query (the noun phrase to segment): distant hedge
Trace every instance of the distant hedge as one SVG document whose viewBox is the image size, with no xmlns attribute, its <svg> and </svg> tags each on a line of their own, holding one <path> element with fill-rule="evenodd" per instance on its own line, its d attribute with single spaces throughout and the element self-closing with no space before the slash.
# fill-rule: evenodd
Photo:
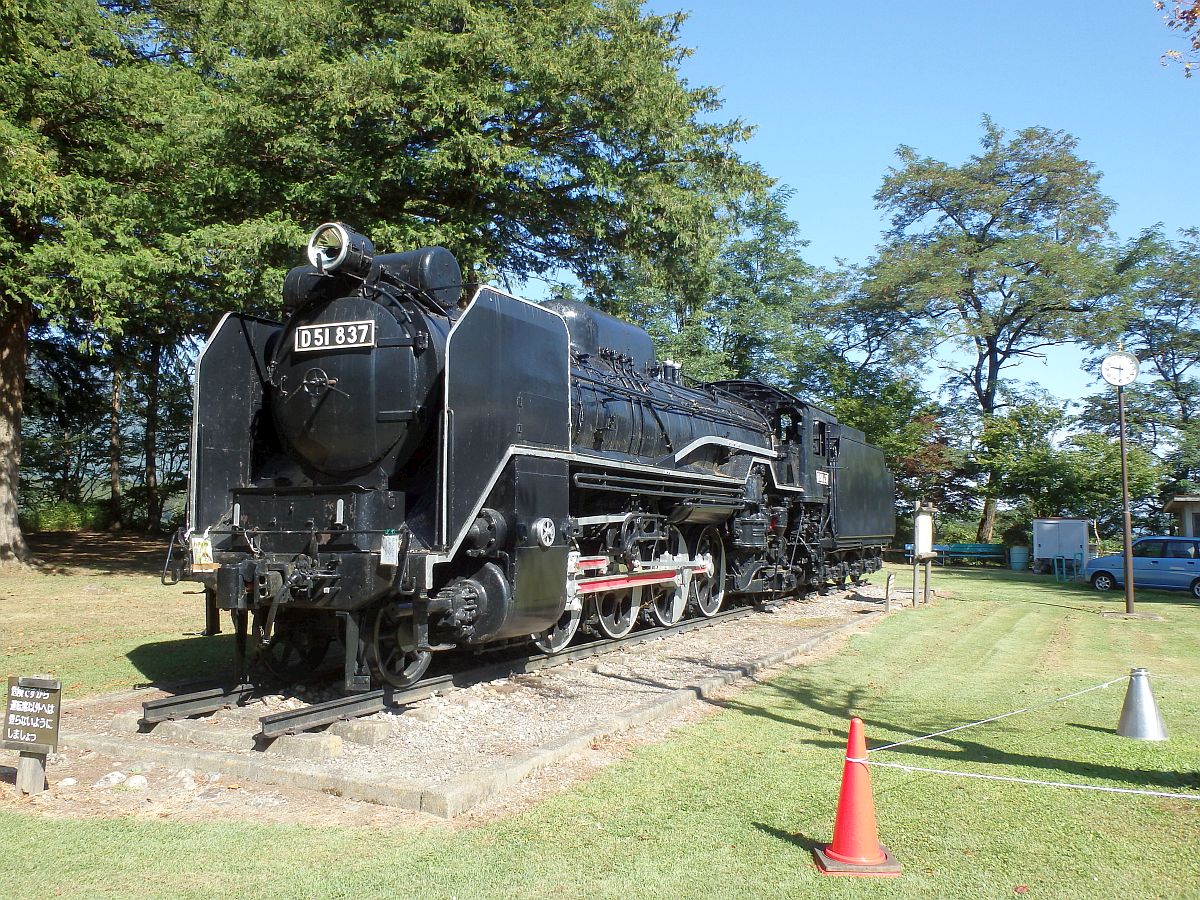
<svg viewBox="0 0 1200 900">
<path fill-rule="evenodd" d="M 61 531 L 102 530 L 108 528 L 109 520 L 107 503 L 91 503 L 79 504 L 62 501 L 54 501 L 25 512 L 21 517 L 21 529 L 27 533 Z"/>
</svg>

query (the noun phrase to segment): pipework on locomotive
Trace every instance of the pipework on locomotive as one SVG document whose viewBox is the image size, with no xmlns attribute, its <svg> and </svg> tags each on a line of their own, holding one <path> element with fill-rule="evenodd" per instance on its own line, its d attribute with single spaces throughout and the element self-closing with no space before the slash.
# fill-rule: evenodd
<svg viewBox="0 0 1200 900">
<path fill-rule="evenodd" d="M 877 569 L 894 529 L 894 485 L 880 451 L 824 408 L 756 380 L 692 383 L 671 361 L 659 362 L 647 332 L 582 303 L 564 300 L 534 304 L 488 286 L 464 286 L 458 261 L 443 247 L 377 255 L 370 241 L 339 222 L 318 227 L 308 243 L 308 263 L 290 271 L 283 284 L 284 323 L 227 313 L 210 337 L 197 361 L 187 534 L 191 554 L 185 577 L 204 584 L 210 634 L 228 610 L 235 630 L 237 679 L 258 659 L 282 678 L 300 678 L 321 662 L 335 638 L 343 648 L 343 690 L 370 690 L 373 681 L 404 687 L 423 676 L 435 651 L 533 641 L 544 653 L 562 652 L 580 631 L 618 640 L 644 621 L 669 626 L 688 616 L 713 616 L 732 599 L 763 600 L 854 580 Z"/>
</svg>

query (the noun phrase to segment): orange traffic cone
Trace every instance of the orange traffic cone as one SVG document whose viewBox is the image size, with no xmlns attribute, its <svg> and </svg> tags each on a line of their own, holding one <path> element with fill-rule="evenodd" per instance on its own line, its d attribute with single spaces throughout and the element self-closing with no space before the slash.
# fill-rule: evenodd
<svg viewBox="0 0 1200 900">
<path fill-rule="evenodd" d="M 867 751 L 862 719 L 855 717 L 851 721 L 832 843 L 813 850 L 820 873 L 826 875 L 893 877 L 901 875 L 902 867 L 889 850 L 879 842 L 868 767 L 865 762 Z"/>
</svg>

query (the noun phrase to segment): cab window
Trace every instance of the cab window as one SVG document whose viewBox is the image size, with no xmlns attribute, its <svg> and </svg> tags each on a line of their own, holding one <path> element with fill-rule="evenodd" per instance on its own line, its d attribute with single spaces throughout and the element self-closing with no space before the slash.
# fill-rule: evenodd
<svg viewBox="0 0 1200 900">
<path fill-rule="evenodd" d="M 814 421 L 813 436 L 813 455 L 825 457 L 827 448 L 827 424 L 823 421 Z"/>
<path fill-rule="evenodd" d="M 797 422 L 790 413 L 784 413 L 779 416 L 778 425 L 778 432 L 779 440 L 784 443 L 789 443 L 794 442 L 798 439 L 797 430 Z"/>
</svg>

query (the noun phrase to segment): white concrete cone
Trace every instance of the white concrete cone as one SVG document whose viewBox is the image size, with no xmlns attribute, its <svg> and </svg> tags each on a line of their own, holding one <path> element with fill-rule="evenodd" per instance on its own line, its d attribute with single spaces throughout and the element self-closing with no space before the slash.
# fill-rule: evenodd
<svg viewBox="0 0 1200 900">
<path fill-rule="evenodd" d="M 1135 739 L 1153 741 L 1164 741 L 1168 739 L 1164 723 L 1151 690 L 1149 675 L 1145 668 L 1133 668 L 1130 674 L 1130 678 L 1117 729 L 1119 735 Z"/>
</svg>

